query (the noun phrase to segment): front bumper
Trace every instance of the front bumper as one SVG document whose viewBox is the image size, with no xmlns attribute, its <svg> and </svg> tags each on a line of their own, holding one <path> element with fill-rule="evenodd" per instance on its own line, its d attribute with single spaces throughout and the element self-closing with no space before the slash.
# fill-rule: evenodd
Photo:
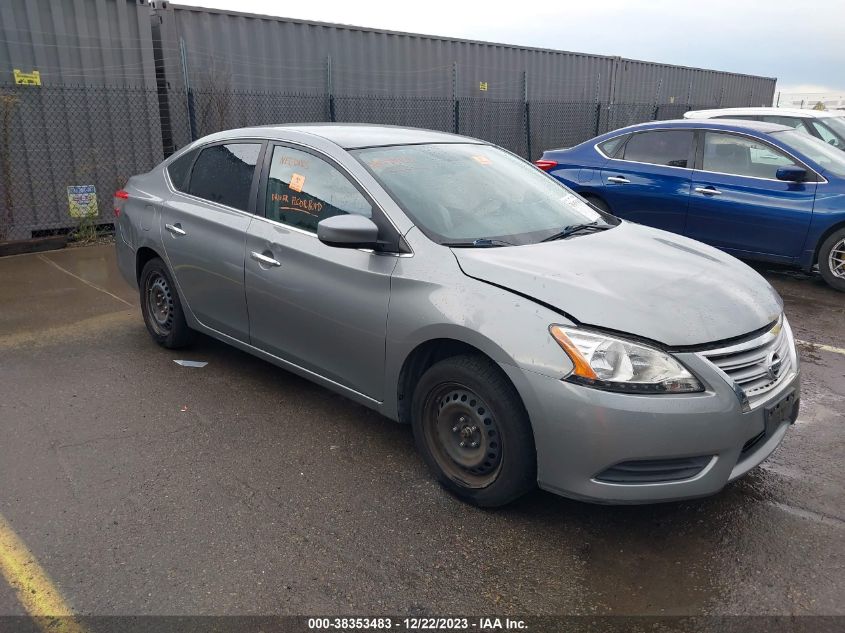
<svg viewBox="0 0 845 633">
<path fill-rule="evenodd" d="M 779 444 L 797 414 L 800 377 L 797 369 L 752 410 L 746 412 L 732 387 L 706 360 L 695 354 L 678 354 L 678 358 L 705 382 L 705 392 L 675 395 L 633 395 L 600 391 L 513 367 L 503 367 L 519 390 L 532 422 L 537 450 L 539 486 L 564 496 L 601 503 L 649 503 L 707 496 L 718 492 L 729 482 L 743 475 L 768 457 Z M 698 458 L 706 464 L 694 475 L 683 479 L 642 483 L 620 483 L 600 480 L 600 475 L 616 465 L 630 462 L 676 460 L 680 458 Z M 796 396 L 791 418 L 766 425 L 766 409 L 785 398 L 792 391 Z"/>
</svg>

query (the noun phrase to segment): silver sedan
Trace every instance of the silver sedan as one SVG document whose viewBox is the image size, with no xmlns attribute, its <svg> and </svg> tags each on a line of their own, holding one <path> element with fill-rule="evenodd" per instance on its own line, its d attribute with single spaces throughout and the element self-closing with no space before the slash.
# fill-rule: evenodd
<svg viewBox="0 0 845 633">
<path fill-rule="evenodd" d="M 713 494 L 761 462 L 777 447 L 799 410 L 799 367 L 793 338 L 778 295 L 761 276 L 731 256 L 687 238 L 620 220 L 597 209 L 528 162 L 483 141 L 432 131 L 365 125 L 302 125 L 239 129 L 208 136 L 188 146 L 146 174 L 135 176 L 115 197 L 117 261 L 126 280 L 139 288 L 143 318 L 154 341 L 170 349 L 186 345 L 200 331 L 327 387 L 400 422 L 411 424 L 419 451 L 439 481 L 460 498 L 482 506 L 504 505 L 537 485 L 569 497 L 609 503 L 655 502 Z"/>
</svg>

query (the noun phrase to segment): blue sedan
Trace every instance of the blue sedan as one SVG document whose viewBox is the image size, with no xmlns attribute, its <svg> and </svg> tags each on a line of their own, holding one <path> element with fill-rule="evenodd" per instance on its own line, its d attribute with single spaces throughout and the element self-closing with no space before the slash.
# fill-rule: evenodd
<svg viewBox="0 0 845 633">
<path fill-rule="evenodd" d="M 754 121 L 721 119 L 654 122 L 619 129 L 565 150 L 547 150 L 535 164 L 603 210 L 632 221 L 684 235 L 712 245 L 741 258 L 763 260 L 810 269 L 817 265 L 828 285 L 845 292 L 845 154 L 810 135 L 782 125 Z"/>
</svg>

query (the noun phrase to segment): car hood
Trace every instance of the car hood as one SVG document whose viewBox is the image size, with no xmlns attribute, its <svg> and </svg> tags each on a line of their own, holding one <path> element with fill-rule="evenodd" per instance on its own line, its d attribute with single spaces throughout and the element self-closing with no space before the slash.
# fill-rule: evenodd
<svg viewBox="0 0 845 633">
<path fill-rule="evenodd" d="M 782 300 L 767 281 L 744 263 L 714 248 L 678 235 L 622 221 L 619 226 L 602 232 L 581 234 L 559 241 L 514 247 L 478 249 L 452 249 L 465 275 L 517 292 L 556 308 L 580 323 L 631 334 L 675 347 L 701 345 L 744 335 L 759 329 L 776 320 L 782 311 Z"/>
</svg>

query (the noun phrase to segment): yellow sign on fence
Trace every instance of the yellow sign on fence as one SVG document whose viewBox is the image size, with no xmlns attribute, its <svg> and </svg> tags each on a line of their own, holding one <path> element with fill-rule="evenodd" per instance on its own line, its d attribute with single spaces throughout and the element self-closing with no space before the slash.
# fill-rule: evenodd
<svg viewBox="0 0 845 633">
<path fill-rule="evenodd" d="M 74 218 L 93 217 L 98 215 L 98 206 L 96 193 L 96 189 L 94 185 L 86 185 L 82 186 L 68 186 L 67 191 L 69 206 L 69 215 Z"/>
<path fill-rule="evenodd" d="M 18 69 L 14 69 L 13 71 L 15 83 L 19 85 L 28 85 L 41 86 L 41 81 L 40 72 L 36 70 L 29 73 L 25 73 Z"/>
<path fill-rule="evenodd" d="M 488 83 L 486 82 L 479 82 L 479 90 L 482 91 L 487 91 L 488 89 Z"/>
</svg>

